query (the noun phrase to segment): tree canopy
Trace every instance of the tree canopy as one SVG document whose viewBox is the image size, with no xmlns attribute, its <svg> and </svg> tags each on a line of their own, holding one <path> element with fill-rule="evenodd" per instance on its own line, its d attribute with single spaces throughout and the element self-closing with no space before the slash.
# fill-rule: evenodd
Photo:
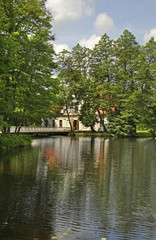
<svg viewBox="0 0 156 240">
<path fill-rule="evenodd" d="M 64 81 L 66 89 L 70 89 L 69 94 L 69 98 L 76 96 L 77 100 L 81 102 L 82 108 L 80 114 L 80 119 L 85 126 L 89 126 L 93 129 L 94 125 L 97 121 L 97 113 L 105 131 L 108 129 L 112 134 L 123 136 L 130 135 L 135 135 L 137 126 L 143 126 L 155 132 L 156 108 L 156 100 L 155 96 L 156 92 L 156 43 L 152 37 L 144 46 L 138 44 L 134 35 L 126 29 L 121 36 L 115 41 L 111 40 L 107 34 L 103 35 L 100 40 L 95 46 L 93 50 L 83 47 L 78 44 L 71 52 L 64 51 L 59 54 L 58 59 L 60 67 L 60 73 L 59 75 L 60 81 Z M 106 129 L 104 121 L 105 117 L 109 121 L 108 125 Z"/>
<path fill-rule="evenodd" d="M 156 42 L 153 37 L 144 45 L 139 45 L 136 40 L 135 36 L 129 31 L 125 30 L 118 39 L 113 40 L 105 33 L 92 50 L 78 44 L 70 51 L 64 50 L 56 56 L 53 47 L 54 36 L 52 32 L 52 17 L 49 11 L 46 9 L 45 0 L 0 0 L 0 103 L 0 128 L 5 134 L 12 125 L 20 127 L 22 125 L 40 125 L 42 120 L 51 116 L 56 116 L 55 111 L 59 105 L 65 105 L 68 113 L 68 108 L 73 106 L 72 100 L 74 95 L 75 101 L 75 105 L 81 103 L 80 119 L 85 126 L 90 126 L 93 131 L 95 123 L 99 120 L 104 131 L 108 131 L 113 134 L 122 136 L 131 135 L 135 135 L 137 126 L 142 126 L 149 129 L 154 135 L 156 128 Z M 53 72 L 58 65 L 59 74 L 57 78 L 53 78 Z M 108 122 L 107 127 L 104 121 L 107 117 Z"/>
<path fill-rule="evenodd" d="M 0 0 L 0 57 L 1 61 L 0 68 L 0 114 L 4 127 L 14 125 L 16 126 L 34 124 L 40 124 L 41 119 L 53 113 L 52 112 L 49 106 L 54 107 L 57 103 L 58 81 L 52 77 L 52 73 L 56 66 L 54 59 L 55 54 L 52 42 L 54 39 L 52 32 L 52 17 L 45 7 L 45 1 L 37 0 Z M 7 128 L 3 128 L 4 133 Z"/>
</svg>

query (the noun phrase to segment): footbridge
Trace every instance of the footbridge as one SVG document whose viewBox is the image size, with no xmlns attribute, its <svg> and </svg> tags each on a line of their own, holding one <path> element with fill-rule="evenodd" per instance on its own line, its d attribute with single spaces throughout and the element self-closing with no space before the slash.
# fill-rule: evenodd
<svg viewBox="0 0 156 240">
<path fill-rule="evenodd" d="M 49 127 L 30 127 L 22 126 L 20 129 L 19 135 L 20 134 L 46 134 L 57 135 L 61 134 L 64 135 L 68 134 L 71 130 L 69 126 L 69 129 L 67 126 L 66 128 L 62 127 L 58 128 L 54 127 L 55 128 Z M 15 133 L 15 131 L 16 127 L 12 126 L 14 127 L 11 127 L 10 132 L 11 133 Z"/>
</svg>

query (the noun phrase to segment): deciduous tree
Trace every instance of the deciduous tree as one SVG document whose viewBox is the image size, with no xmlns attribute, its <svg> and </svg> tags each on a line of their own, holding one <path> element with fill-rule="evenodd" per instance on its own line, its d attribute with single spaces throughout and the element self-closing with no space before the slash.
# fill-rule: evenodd
<svg viewBox="0 0 156 240">
<path fill-rule="evenodd" d="M 51 22 L 52 18 L 51 14 L 47 10 L 45 6 L 45 1 L 35 0 L 22 0 L 24 1 L 16 0 L 0 0 L 0 41 L 2 44 L 1 56 L 0 81 L 1 88 L 0 97 L 1 103 L 0 110 L 0 114 L 8 125 L 37 124 L 46 116 L 52 112 L 47 110 L 49 110 L 51 106 L 55 105 L 55 97 L 58 85 L 56 80 L 52 78 L 52 72 L 55 67 L 54 58 L 54 53 L 52 41 L 55 39 L 51 32 L 52 28 Z"/>
</svg>

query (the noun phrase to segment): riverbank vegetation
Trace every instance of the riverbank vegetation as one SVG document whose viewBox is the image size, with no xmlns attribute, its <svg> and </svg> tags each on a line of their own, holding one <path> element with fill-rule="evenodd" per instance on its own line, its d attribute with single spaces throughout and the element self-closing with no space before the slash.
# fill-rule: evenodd
<svg viewBox="0 0 156 240">
<path fill-rule="evenodd" d="M 74 132 L 75 136 L 91 136 L 108 138 L 116 137 L 117 136 L 109 132 L 75 132 L 75 134 Z M 151 133 L 147 131 L 138 131 L 132 136 L 129 135 L 125 136 L 120 135 L 117 137 L 126 137 L 141 138 L 156 138 L 154 137 L 156 136 Z"/>
<path fill-rule="evenodd" d="M 31 137 L 29 136 L 17 135 L 19 136 L 15 135 L 10 134 L 6 135 L 0 136 L 0 152 L 3 151 L 5 151 L 17 148 L 18 147 L 23 147 L 29 145 L 31 142 Z"/>
<path fill-rule="evenodd" d="M 3 135 L 9 134 L 10 126 L 15 126 L 18 134 L 22 125 L 27 126 L 39 126 L 42 120 L 52 116 L 56 117 L 59 111 L 58 106 L 66 106 L 67 112 L 70 107 L 74 107 L 81 103 L 80 119 L 85 126 L 90 127 L 94 132 L 94 125 L 100 119 L 101 127 L 107 132 L 112 135 L 119 136 L 135 136 L 137 128 L 148 130 L 152 136 L 155 136 L 156 126 L 156 42 L 153 37 L 144 45 L 139 45 L 136 40 L 135 36 L 126 29 L 117 40 L 113 40 L 105 33 L 92 50 L 78 44 L 70 51 L 64 50 L 56 55 L 53 48 L 54 35 L 52 33 L 52 17 L 45 4 L 46 1 L 38 0 L 16 0 L 12 1 L 9 0 L 5 1 L 0 1 L 0 58 L 1 62 L 0 67 L 0 129 Z M 57 69 L 58 77 L 54 78 L 53 73 Z M 108 123 L 107 126 L 104 121 L 107 117 Z M 76 101 L 73 106 L 73 95 Z"/>
</svg>

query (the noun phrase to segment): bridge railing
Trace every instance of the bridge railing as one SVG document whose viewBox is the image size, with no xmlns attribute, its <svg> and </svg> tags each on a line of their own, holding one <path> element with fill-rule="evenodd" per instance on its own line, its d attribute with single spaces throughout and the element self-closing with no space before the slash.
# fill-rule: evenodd
<svg viewBox="0 0 156 240">
<path fill-rule="evenodd" d="M 54 132 L 70 132 L 70 127 L 65 127 L 67 128 L 62 127 L 60 128 L 44 127 L 30 127 L 22 126 L 20 129 L 20 133 L 31 133 L 35 132 L 33 133 L 37 132 L 35 133 Z M 10 130 L 11 133 L 15 132 L 15 128 L 17 127 L 13 126 L 12 126 Z"/>
</svg>

